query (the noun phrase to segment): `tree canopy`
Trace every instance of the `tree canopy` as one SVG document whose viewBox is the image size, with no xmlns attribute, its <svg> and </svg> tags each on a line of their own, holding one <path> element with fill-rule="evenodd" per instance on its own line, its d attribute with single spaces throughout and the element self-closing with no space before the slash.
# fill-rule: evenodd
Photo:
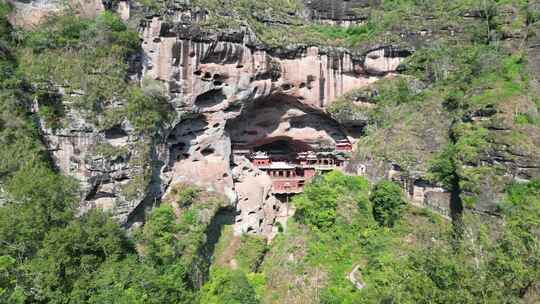
<svg viewBox="0 0 540 304">
<path fill-rule="evenodd" d="M 382 226 L 393 227 L 395 224 L 401 217 L 403 210 L 406 206 L 406 203 L 403 197 L 402 190 L 398 185 L 390 181 L 383 180 L 375 185 L 370 196 L 370 200 L 373 205 L 373 215 L 376 221 Z"/>
</svg>

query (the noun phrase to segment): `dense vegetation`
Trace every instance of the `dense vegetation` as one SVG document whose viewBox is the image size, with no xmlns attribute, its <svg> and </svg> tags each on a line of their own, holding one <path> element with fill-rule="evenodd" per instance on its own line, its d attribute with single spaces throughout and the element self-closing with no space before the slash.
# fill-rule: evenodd
<svg viewBox="0 0 540 304">
<path fill-rule="evenodd" d="M 315 209 L 310 213 L 297 215 L 294 221 L 289 221 L 287 231 L 277 237 L 260 268 L 237 267 L 251 279 L 254 288 L 264 283 L 264 291 L 261 296 L 264 303 L 294 303 L 302 301 L 312 303 L 516 303 L 525 299 L 534 302 L 539 277 L 540 250 L 538 238 L 535 234 L 538 228 L 540 180 L 525 185 L 517 184 L 507 188 L 507 194 L 500 208 L 507 225 L 501 227 L 499 223 L 485 224 L 476 216 L 471 216 L 464 220 L 467 228 L 466 238 L 455 238 L 450 223 L 436 215 L 410 208 L 402 209 L 402 217 L 396 220 L 392 229 L 378 223 L 375 205 L 380 203 L 380 197 L 372 195 L 372 200 L 366 200 L 368 192 L 365 180 L 333 172 L 308 186 L 306 192 L 293 200 L 300 209 L 305 199 L 309 197 L 312 203 L 331 207 Z M 402 199 L 398 196 L 393 198 L 391 182 L 382 181 L 377 187 L 379 192 L 384 192 L 383 199 L 388 202 Z M 239 260 L 244 251 L 252 251 L 255 247 L 245 243 L 237 249 L 237 255 L 231 260 Z M 360 269 L 353 276 L 366 287 L 358 290 L 348 278 L 354 269 Z M 334 197 L 328 187 L 329 182 L 338 183 L 337 193 Z M 320 227 L 316 226 L 320 219 L 332 219 Z M 229 238 L 225 244 L 232 242 Z"/>
<path fill-rule="evenodd" d="M 404 34 L 433 30 L 437 36 L 442 32 L 452 29 L 461 34 L 457 40 L 464 38 L 485 41 L 498 35 L 492 31 L 501 28 L 508 32 L 515 32 L 529 18 L 534 18 L 535 14 L 525 12 L 530 1 L 522 0 L 509 1 L 485 0 L 480 1 L 468 0 L 451 1 L 437 0 L 427 1 L 405 0 L 389 0 L 373 2 L 369 5 L 358 5 L 347 17 L 362 21 L 359 24 L 346 28 L 321 22 L 307 23 L 300 17 L 306 5 L 301 0 L 277 0 L 273 1 L 249 0 L 232 1 L 225 5 L 216 0 L 194 0 L 193 5 L 209 12 L 210 17 L 199 24 L 204 28 L 212 30 L 223 29 L 237 29 L 246 22 L 254 29 L 259 39 L 271 46 L 280 47 L 293 43 L 297 44 L 342 46 L 354 49 L 373 46 L 379 43 L 402 43 Z M 142 2 L 152 11 L 162 10 L 167 6 L 165 1 L 158 0 L 147 0 Z M 507 23 L 501 10 L 512 10 L 518 8 L 517 18 Z M 462 17 L 471 14 L 483 20 L 479 23 Z M 444 35 L 447 40 L 448 35 Z"/>
<path fill-rule="evenodd" d="M 107 12 L 92 21 L 69 15 L 53 19 L 35 31 L 13 30 L 5 19 L 10 7 L 2 2 L 0 9 L 0 142 L 3 147 L 0 154 L 0 303 L 192 303 L 197 297 L 191 270 L 193 253 L 188 254 L 184 244 L 178 244 L 178 252 L 171 252 L 169 246 L 152 245 L 156 242 L 168 240 L 166 233 L 174 233 L 195 226 L 197 217 L 195 212 L 195 222 L 176 221 L 167 208 L 157 210 L 141 233 L 140 239 L 135 240 L 108 215 L 99 211 L 90 212 L 81 217 L 75 217 L 78 200 L 78 186 L 72 179 L 59 175 L 52 167 L 37 132 L 38 117 L 30 112 L 32 100 L 37 100 L 40 110 L 37 114 L 50 126 L 62 124 L 63 114 L 72 104 L 99 113 L 115 98 L 125 98 L 128 102 L 121 115 L 125 117 L 137 117 L 149 113 L 155 120 L 134 121 L 134 126 L 146 132 L 164 119 L 148 100 L 152 97 L 126 81 L 126 59 L 139 48 L 137 34 L 128 30 L 116 15 Z M 60 83 L 69 93 L 81 90 L 86 94 L 58 94 L 56 87 Z M 143 253 L 136 251 L 136 244 L 147 244 Z M 193 236 L 188 242 L 203 242 Z M 65 100 L 71 96 L 75 100 Z"/>
<path fill-rule="evenodd" d="M 150 130 L 167 120 L 164 98 L 154 91 L 142 91 L 139 87 L 131 85 L 126 81 L 127 77 L 129 59 L 139 50 L 139 36 L 135 31 L 129 30 L 115 14 L 105 11 L 94 20 L 88 20 L 69 14 L 52 18 L 47 23 L 32 31 L 19 30 L 16 34 L 19 63 L 19 71 L 34 87 L 32 92 L 38 99 L 40 107 L 40 117 L 51 124 L 60 124 L 65 113 L 72 107 L 84 110 L 89 120 L 94 120 L 103 129 L 122 122 L 123 118 L 128 118 L 138 130 L 145 131 Z M 63 95 L 58 94 L 57 87 L 61 86 L 65 91 Z M 123 100 L 127 101 L 127 106 L 116 106 Z M 146 113 L 144 121 L 139 118 Z"/>
<path fill-rule="evenodd" d="M 372 156 L 383 162 L 398 165 L 406 174 L 429 171 L 430 180 L 458 193 L 465 207 L 494 211 L 494 201 L 499 200 L 492 193 L 501 193 L 512 180 L 508 175 L 520 175 L 520 164 L 526 158 L 536 160 L 539 153 L 536 136 L 540 130 L 538 89 L 534 84 L 528 63 L 526 43 L 538 22 L 532 5 L 526 1 L 432 1 L 426 2 L 404 1 L 385 1 L 385 5 L 396 7 L 392 12 L 402 16 L 401 27 L 390 26 L 389 33 L 415 31 L 431 29 L 430 39 L 402 64 L 399 76 L 379 82 L 370 87 L 349 93 L 329 109 L 336 119 L 346 122 L 351 119 L 364 120 L 368 126 L 359 144 L 358 161 L 371 161 Z M 495 164 L 489 158 L 493 155 L 499 155 L 503 161 Z M 452 28 L 456 34 L 446 33 L 442 28 Z M 461 24 L 456 24 L 454 20 L 461 20 Z M 476 17 L 462 17 L 468 14 Z"/>
<path fill-rule="evenodd" d="M 398 184 L 388 181 L 381 181 L 374 186 L 370 199 L 373 205 L 373 217 L 381 226 L 393 227 L 400 218 L 402 214 L 402 210 L 406 207 L 406 202 L 403 197 L 402 191 Z"/>
<path fill-rule="evenodd" d="M 326 303 L 514 303 L 538 301 L 540 274 L 540 179 L 524 184 L 501 182 L 505 169 L 485 162 L 484 152 L 498 143 L 520 147 L 522 153 L 538 151 L 528 136 L 538 131 L 538 98 L 529 87 L 526 53 L 506 46 L 502 36 L 539 21 L 538 15 L 526 9 L 527 1 L 386 1 L 371 12 L 365 24 L 346 29 L 320 24 L 302 24 L 287 12 L 300 10 L 299 1 L 233 1 L 233 10 L 246 19 L 263 41 L 273 45 L 295 42 L 359 47 L 386 39 L 397 42 L 396 28 L 406 26 L 408 31 L 422 30 L 436 19 L 441 27 L 454 26 L 468 34 L 459 38 L 444 37 L 420 48 L 404 65 L 404 74 L 346 97 L 330 110 L 347 116 L 356 111 L 367 118 L 369 124 L 359 157 L 373 154 L 406 168 L 428 170 L 430 179 L 462 194 L 464 202 L 473 207 L 481 194 L 496 192 L 483 186 L 503 187 L 505 195 L 497 203 L 498 218 L 467 214 L 460 223 L 462 233 L 456 235 L 452 225 L 436 215 L 405 206 L 398 186 L 387 180 L 371 186 L 365 179 L 334 172 L 319 177 L 292 201 L 298 211 L 270 246 L 260 238 L 244 236 L 235 241 L 228 226 L 215 250 L 208 248 L 207 226 L 223 204 L 223 199 L 187 185 L 174 189 L 152 213 L 145 225 L 129 236 L 108 214 L 95 210 L 77 218 L 78 184 L 55 170 L 37 132 L 39 122 L 53 129 L 63 125 L 70 109 L 79 109 L 101 130 L 127 120 L 142 135 L 151 135 L 169 120 L 169 109 L 157 84 L 145 79 L 141 85 L 129 82 L 129 63 L 139 47 L 138 35 L 108 11 L 90 21 L 71 14 L 55 17 L 32 31 L 11 28 L 6 19 L 10 6 L 0 3 L 0 227 L 0 303 L 222 303 L 226 304 L 306 302 Z M 222 1 L 198 0 L 194 3 L 206 7 L 214 16 L 203 25 L 212 28 L 238 25 L 236 16 L 221 15 Z M 469 10 L 478 10 L 480 22 L 456 24 L 456 18 Z M 268 17 L 287 21 L 292 27 L 268 26 L 260 21 Z M 504 21 L 503 9 L 515 5 L 518 16 L 511 22 Z M 496 112 L 491 118 L 477 123 L 471 118 L 476 114 Z M 102 155 L 117 155 L 127 152 L 100 146 Z M 142 182 L 126 186 L 126 194 L 139 192 Z M 160 9 L 159 1 L 146 0 L 141 3 L 150 9 Z M 418 11 L 434 13 L 433 19 L 417 18 Z M 361 100 L 376 105 L 367 109 L 351 102 Z M 352 276 L 365 287 L 358 290 L 348 277 Z M 495 132 L 502 127 L 509 131 L 502 135 Z M 38 114 L 32 111 L 35 102 L 39 107 Z M 254 19 L 253 12 L 265 13 Z M 145 157 L 133 161 L 145 163 Z"/>
<path fill-rule="evenodd" d="M 539 275 L 538 266 L 540 259 L 539 241 L 535 234 L 538 228 L 540 182 L 537 180 L 529 184 L 518 184 L 510 186 L 500 208 L 504 218 L 490 224 L 472 215 L 463 220 L 466 227 L 466 238 L 456 238 L 450 223 L 436 215 L 410 208 L 403 209 L 401 218 L 390 228 L 380 225 L 376 220 L 375 205 L 379 197 L 372 195 L 373 201 L 367 199 L 368 190 L 364 180 L 334 172 L 310 184 L 306 192 L 294 199 L 299 209 L 308 196 L 313 204 L 320 204 L 327 207 L 299 214 L 287 224 L 287 231 L 276 238 L 260 267 L 247 267 L 241 263 L 248 251 L 253 258 L 269 250 L 251 242 L 242 241 L 236 248 L 236 254 L 231 257 L 225 248 L 235 243 L 234 238 L 225 231 L 225 236 L 220 242 L 213 268 L 231 267 L 243 272 L 263 303 L 295 303 L 300 301 L 318 303 L 478 303 L 517 303 L 523 300 L 534 302 Z M 354 269 L 360 269 L 353 276 L 366 287 L 357 290 L 348 278 Z M 380 192 L 393 193 L 391 183 L 383 181 L 378 186 Z M 330 181 L 339 185 L 334 196 L 328 186 Z M 321 227 L 316 226 L 320 219 L 332 219 Z M 508 224 L 500 227 L 502 219 Z"/>
</svg>

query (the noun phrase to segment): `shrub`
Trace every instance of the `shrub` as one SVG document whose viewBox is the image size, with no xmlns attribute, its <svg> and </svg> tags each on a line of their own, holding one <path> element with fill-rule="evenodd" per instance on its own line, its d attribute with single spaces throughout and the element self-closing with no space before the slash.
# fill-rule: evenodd
<svg viewBox="0 0 540 304">
<path fill-rule="evenodd" d="M 139 131 L 149 131 L 155 129 L 162 123 L 167 121 L 172 111 L 170 107 L 163 97 L 156 98 L 155 96 L 151 96 L 144 94 L 140 88 L 134 88 L 130 90 L 128 97 L 127 114 L 128 118 Z"/>
<path fill-rule="evenodd" d="M 143 230 L 143 240 L 146 244 L 146 259 L 154 265 L 165 265 L 172 264 L 181 254 L 175 235 L 178 231 L 176 221 L 176 217 L 173 210 L 170 206 L 165 205 L 153 210 L 153 211 Z"/>
<path fill-rule="evenodd" d="M 370 200 L 373 205 L 373 215 L 375 219 L 381 226 L 392 227 L 401 218 L 403 210 L 407 204 L 403 198 L 403 197 L 401 188 L 396 184 L 390 181 L 384 180 L 376 184 L 370 197 Z"/>
<path fill-rule="evenodd" d="M 196 187 L 191 186 L 187 186 L 179 185 L 181 186 L 174 187 L 171 192 L 173 198 L 177 203 L 179 207 L 184 208 L 191 206 L 196 200 L 199 196 L 201 194 L 202 190 Z"/>
<path fill-rule="evenodd" d="M 210 304 L 255 304 L 259 303 L 254 289 L 250 284 L 245 274 L 240 271 L 234 271 L 224 268 L 217 268 L 212 271 L 211 278 L 209 282 L 204 286 L 201 292 L 201 303 Z"/>
<path fill-rule="evenodd" d="M 455 159 L 456 155 L 456 150 L 454 145 L 449 145 L 434 158 L 430 162 L 429 167 L 429 171 L 428 176 L 432 181 L 441 183 L 445 188 L 450 189 L 454 189 L 457 183 L 457 167 Z"/>
<path fill-rule="evenodd" d="M 127 66 L 126 59 L 140 48 L 138 33 L 134 31 L 130 31 L 118 16 L 110 12 L 104 12 L 92 20 L 79 17 L 71 14 L 51 17 L 46 23 L 31 31 L 17 31 L 19 55 L 18 73 L 26 76 L 37 92 L 36 97 L 51 95 L 57 95 L 58 86 L 62 86 L 66 93 L 55 101 L 54 107 L 45 99 L 37 98 L 42 109 L 39 114 L 55 127 L 61 123 L 63 107 L 75 107 L 82 108 L 90 121 L 99 120 L 99 116 L 110 103 L 122 99 L 127 99 L 133 95 L 126 80 Z M 151 124 L 156 115 L 152 112 L 148 115 Z M 137 115 L 144 116 L 145 113 L 138 112 Z M 150 111 L 155 108 L 149 107 L 144 107 Z"/>
<path fill-rule="evenodd" d="M 337 206 L 339 201 L 351 198 L 358 203 L 362 200 L 362 191 L 367 190 L 367 181 L 360 177 L 355 177 L 347 176 L 337 171 L 333 171 L 322 177 L 315 179 L 313 183 L 305 187 L 304 193 L 294 198 L 293 203 L 297 209 L 294 217 L 299 221 L 303 223 L 319 229 L 328 229 L 333 226 L 337 216 Z"/>
</svg>

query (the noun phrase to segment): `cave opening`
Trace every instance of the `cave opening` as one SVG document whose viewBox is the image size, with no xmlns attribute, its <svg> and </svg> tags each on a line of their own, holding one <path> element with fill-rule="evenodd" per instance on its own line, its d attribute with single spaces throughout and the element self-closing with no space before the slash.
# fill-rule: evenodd
<svg viewBox="0 0 540 304">
<path fill-rule="evenodd" d="M 128 136 L 127 132 L 122 129 L 121 126 L 117 125 L 114 126 L 104 131 L 105 138 L 109 140 L 111 140 L 120 139 Z"/>
<path fill-rule="evenodd" d="M 278 95 L 254 101 L 249 106 L 245 107 L 240 116 L 227 122 L 226 128 L 232 144 L 232 151 L 231 164 L 240 165 L 246 160 L 259 170 L 265 172 L 272 181 L 272 192 L 278 199 L 286 201 L 293 195 L 302 192 L 306 183 L 317 175 L 337 169 L 344 169 L 350 157 L 347 152 L 352 151 L 352 145 L 340 125 L 328 115 L 321 110 L 304 104 L 291 96 Z M 242 165 L 247 170 L 248 166 Z"/>
<path fill-rule="evenodd" d="M 192 157 L 197 151 L 193 144 L 199 136 L 205 132 L 208 128 L 209 124 L 204 116 L 198 116 L 185 119 L 176 125 L 167 138 L 167 142 L 169 146 L 169 162 L 167 166 L 167 171 L 174 167 L 175 163 Z M 213 147 L 206 147 L 204 151 L 207 156 L 213 152 Z M 199 151 L 200 147 L 198 147 Z"/>
<path fill-rule="evenodd" d="M 241 115 L 227 122 L 226 129 L 234 147 L 241 147 L 256 152 L 262 151 L 274 154 L 283 154 L 287 155 L 301 152 L 325 150 L 331 150 L 335 148 L 337 143 L 348 140 L 343 128 L 334 120 L 322 110 L 305 104 L 299 101 L 297 97 L 281 94 L 271 96 L 256 100 L 244 108 Z"/>
</svg>

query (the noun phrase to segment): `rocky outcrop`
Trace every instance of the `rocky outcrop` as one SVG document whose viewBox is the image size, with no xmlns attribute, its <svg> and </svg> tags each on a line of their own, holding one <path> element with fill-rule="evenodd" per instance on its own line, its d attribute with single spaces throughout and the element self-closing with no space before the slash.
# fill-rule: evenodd
<svg viewBox="0 0 540 304">
<path fill-rule="evenodd" d="M 383 48 L 369 53 L 364 59 L 356 58 L 345 50 L 322 50 L 316 47 L 293 46 L 285 50 L 268 49 L 257 46 L 256 38 L 248 29 L 208 39 L 206 34 L 185 30 L 177 33 L 171 32 L 171 25 L 155 17 L 145 22 L 142 28 L 144 59 L 143 76 L 165 82 L 171 97 L 171 102 L 178 111 L 195 113 L 176 125 L 167 140 L 169 154 L 162 175 L 162 180 L 169 180 L 173 183 L 190 181 L 201 187 L 225 193 L 237 208 L 236 232 L 259 233 L 269 235 L 275 232 L 274 224 L 284 210 L 281 203 L 270 194 L 271 183 L 266 177 L 244 162 L 231 164 L 231 142 L 254 147 L 285 139 L 299 144 L 312 145 L 326 142 L 330 145 L 347 136 L 340 126 L 325 113 L 325 109 L 338 97 L 351 90 L 368 85 L 383 76 L 394 72 L 403 58 Z M 182 11 L 172 19 L 185 21 L 186 12 Z"/>
<path fill-rule="evenodd" d="M 367 20 L 368 14 L 367 8 L 371 5 L 375 5 L 379 3 L 379 1 L 362 0 L 336 0 L 332 1 L 318 0 L 305 0 L 305 5 L 310 9 L 311 15 L 311 19 L 317 21 L 328 24 L 347 26 L 361 23 Z"/>
<path fill-rule="evenodd" d="M 245 107 L 241 115 L 234 119 L 229 121 L 227 127 L 228 133 L 232 141 L 251 148 L 271 143 L 280 140 L 285 140 L 299 146 L 300 150 L 319 148 L 325 145 L 331 147 L 337 141 L 347 138 L 340 125 L 323 112 L 306 106 L 302 103 L 285 95 L 278 95 L 259 100 Z"/>
<path fill-rule="evenodd" d="M 80 208 L 81 213 L 93 208 L 99 208 L 110 211 L 122 224 L 127 224 L 131 216 L 143 198 L 147 195 L 148 185 L 141 177 L 147 174 L 145 170 L 148 150 L 142 139 L 133 135 L 133 131 L 128 123 L 103 130 L 97 129 L 95 125 L 89 122 L 76 111 L 70 111 L 67 116 L 67 126 L 60 129 L 49 128 L 43 120 L 41 122 L 44 141 L 57 167 L 63 172 L 77 179 L 80 183 L 82 201 Z"/>
<path fill-rule="evenodd" d="M 33 0 L 29 1 L 11 0 L 6 0 L 15 7 L 8 19 L 12 25 L 24 27 L 31 27 L 37 25 L 42 22 L 48 17 L 62 12 L 68 8 L 73 10 L 78 15 L 91 18 L 106 10 L 101 0 L 70 0 L 66 1 L 56 0 Z"/>
<path fill-rule="evenodd" d="M 240 33 L 234 42 L 219 40 L 209 42 L 200 40 L 204 37 L 165 37 L 161 36 L 165 24 L 155 17 L 145 25 L 143 47 L 147 55 L 144 74 L 156 79 L 166 81 L 173 93 L 187 101 L 211 89 L 226 91 L 230 95 L 239 93 L 233 90 L 243 90 L 251 99 L 281 93 L 301 99 L 303 103 L 322 108 L 328 105 L 337 97 L 353 89 L 371 84 L 378 79 L 367 72 L 374 72 L 379 76 L 394 72 L 403 58 L 381 49 L 369 52 L 366 60 L 362 61 L 343 50 L 337 50 L 332 53 L 315 47 L 298 46 L 286 54 L 272 50 L 263 50 L 253 47 L 254 37 L 248 32 Z M 236 100 L 247 96 L 237 96 Z"/>
<path fill-rule="evenodd" d="M 247 159 L 243 158 L 234 162 L 233 174 L 235 182 L 235 189 L 238 196 L 237 208 L 238 212 L 235 221 L 235 233 L 240 234 L 246 232 L 256 233 L 265 235 L 272 236 L 278 231 L 274 225 L 282 212 L 286 210 L 287 206 L 274 197 L 271 192 L 272 182 L 267 174 L 254 167 Z"/>
<path fill-rule="evenodd" d="M 153 15 L 141 22 L 140 33 L 142 40 L 141 68 L 129 78 L 145 81 L 150 79 L 161 83 L 168 93 L 168 100 L 175 112 L 174 122 L 150 139 L 135 132 L 127 121 L 102 130 L 75 109 L 70 109 L 65 126 L 55 131 L 44 123 L 42 127 L 43 136 L 54 160 L 60 170 L 78 179 L 82 186 L 81 213 L 93 207 L 111 210 L 116 217 L 128 227 L 144 219 L 144 211 L 149 208 L 173 186 L 179 184 L 192 184 L 203 189 L 224 194 L 237 210 L 235 233 L 247 232 L 272 236 L 277 230 L 275 224 L 289 214 L 289 208 L 270 194 L 271 181 L 243 160 L 235 160 L 232 154 L 232 142 L 238 142 L 254 147 L 284 140 L 295 145 L 306 146 L 335 145 L 335 141 L 347 138 L 353 140 L 341 126 L 326 113 L 326 109 L 340 96 L 354 89 L 366 86 L 394 72 L 407 54 L 397 52 L 391 47 L 378 47 L 362 55 L 354 54 L 344 49 L 323 48 L 304 45 L 292 45 L 274 48 L 263 45 L 248 27 L 218 31 L 204 31 L 194 23 L 206 19 L 204 11 L 190 9 L 185 4 L 166 10 L 166 17 Z M 126 20 L 131 13 L 129 3 L 121 2 L 114 7 Z M 34 24 L 41 19 L 22 18 Z"/>
<path fill-rule="evenodd" d="M 235 231 L 271 235 L 276 231 L 275 223 L 288 215 L 287 205 L 271 196 L 271 181 L 244 159 L 233 157 L 233 144 L 254 148 L 279 142 L 300 149 L 330 146 L 343 139 L 354 142 L 352 135 L 361 135 L 369 119 L 367 112 L 377 106 L 361 97 L 330 115 L 326 112 L 339 97 L 396 73 L 404 60 L 417 46 L 442 38 L 464 36 L 466 26 L 480 17 L 477 12 L 465 12 L 458 25 L 446 26 L 422 11 L 408 27 L 395 26 L 377 37 L 358 44 L 356 50 L 301 44 L 270 46 L 259 40 L 249 21 L 239 20 L 233 24 L 215 26 L 209 18 L 214 14 L 229 20 L 246 15 L 226 8 L 213 12 L 203 7 L 193 7 L 190 1 L 159 2 L 157 6 L 128 1 L 70 0 L 68 4 L 80 15 L 92 17 L 106 9 L 116 10 L 123 20 L 144 16 L 139 28 L 142 43 L 141 62 L 128 78 L 134 81 L 155 80 L 164 86 L 175 115 L 172 123 L 149 138 L 133 131 L 128 121 L 102 130 L 75 109 L 70 109 L 66 125 L 56 131 L 42 121 L 43 137 L 58 168 L 82 182 L 81 212 L 95 207 L 111 210 L 120 221 L 128 226 L 144 219 L 144 210 L 152 206 L 175 184 L 193 184 L 206 190 L 224 194 L 237 213 Z M 412 120 L 395 122 L 391 128 L 378 130 L 371 147 L 376 147 L 349 165 L 349 170 L 375 180 L 392 175 L 391 165 L 397 163 L 408 166 L 397 180 L 401 181 L 413 201 L 445 213 L 449 194 L 440 187 L 423 182 L 428 160 L 446 145 L 450 119 L 441 108 L 440 102 L 424 105 L 421 114 L 409 109 Z M 305 0 L 305 11 L 299 12 L 299 6 L 278 12 L 275 6 L 260 12 L 249 12 L 259 25 L 272 27 L 295 26 L 293 20 L 347 26 L 363 23 L 372 9 L 380 8 L 381 1 L 353 0 Z M 516 128 L 494 124 L 486 126 L 492 136 L 489 148 L 482 152 L 477 164 L 467 164 L 467 169 L 485 166 L 500 168 L 506 180 L 526 181 L 539 175 L 537 151 L 539 144 L 537 128 L 530 126 L 520 131 L 530 135 L 524 145 L 513 144 L 506 138 Z M 30 27 L 42 22 L 45 17 L 64 11 L 66 2 L 50 0 L 23 1 L 9 0 L 16 7 L 9 19 L 14 25 Z M 488 210 L 496 198 L 487 196 L 502 192 L 501 184 L 484 178 L 479 184 L 479 209 Z M 538 40 L 537 35 L 528 38 L 529 69 L 538 70 Z M 471 114 L 471 124 L 492 119 Z M 532 85 L 538 87 L 538 79 L 531 77 Z M 411 178 L 412 171 L 422 172 Z M 351 111 L 351 104 L 360 111 Z M 530 32 L 538 34 L 535 26 Z"/>
</svg>

